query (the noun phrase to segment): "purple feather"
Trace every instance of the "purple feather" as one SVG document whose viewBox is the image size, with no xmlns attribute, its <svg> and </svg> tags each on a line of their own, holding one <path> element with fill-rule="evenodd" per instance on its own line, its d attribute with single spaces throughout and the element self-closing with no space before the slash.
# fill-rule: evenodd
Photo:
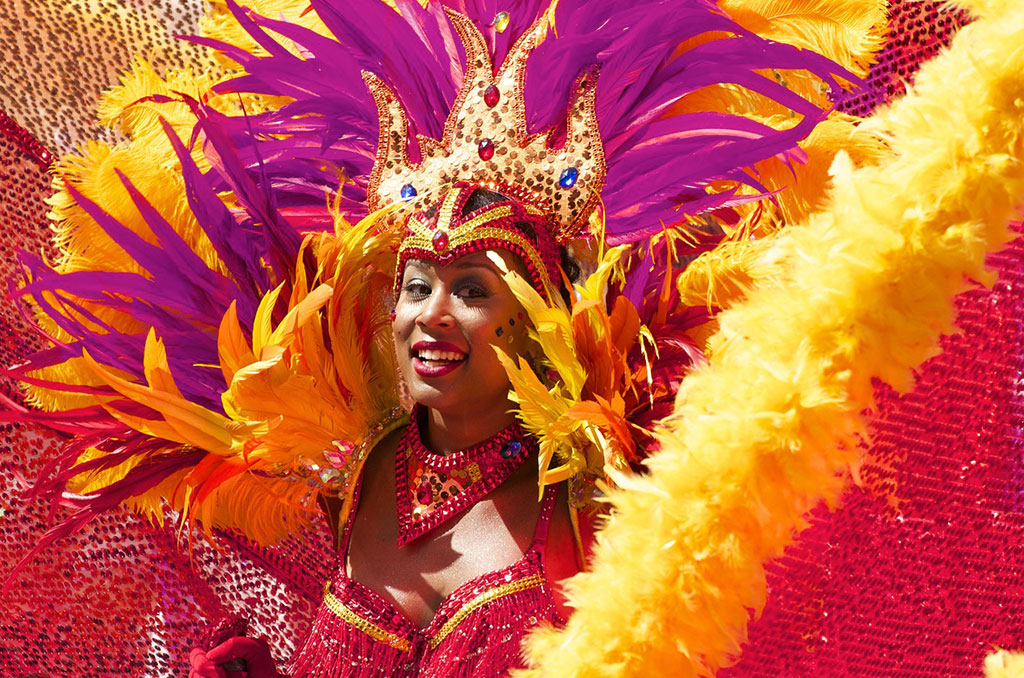
<svg viewBox="0 0 1024 678">
<path fill-rule="evenodd" d="M 208 314 L 212 325 L 218 325 L 223 312 L 238 295 L 239 289 L 230 279 L 208 268 L 207 264 L 195 253 L 173 228 L 141 194 L 118 169 L 117 174 L 136 207 L 159 242 L 163 260 L 156 264 L 156 270 L 146 268 L 155 276 L 159 276 L 162 284 L 166 278 L 176 278 L 186 285 L 191 308 L 198 309 L 204 307 L 216 309 L 215 314 Z"/>
<path fill-rule="evenodd" d="M 249 216 L 262 229 L 264 258 L 268 261 L 280 281 L 290 281 L 295 259 L 298 253 L 301 240 L 297 232 L 281 218 L 276 209 L 274 192 L 269 189 L 258 145 L 253 145 L 257 168 L 261 181 L 257 184 L 240 161 L 236 147 L 232 139 L 217 122 L 220 115 L 194 99 L 191 103 L 198 119 L 196 130 L 203 132 L 205 139 L 204 154 L 229 187 L 237 200 L 245 209 Z"/>
<path fill-rule="evenodd" d="M 207 181 L 174 131 L 166 121 L 161 122 L 180 162 L 186 185 L 186 197 L 194 215 L 239 289 L 238 310 L 244 325 L 251 325 L 259 299 L 272 287 L 260 260 L 262 245 L 259 232 L 245 227 L 236 220 Z"/>
<path fill-rule="evenodd" d="M 680 210 L 712 209 L 733 199 L 729 196 L 682 201 L 677 198 L 718 180 L 733 179 L 761 189 L 746 169 L 762 159 L 790 151 L 825 113 L 756 69 L 807 69 L 821 77 L 835 96 L 840 92 L 839 79 L 855 83 L 857 78 L 818 54 L 762 39 L 743 29 L 708 0 L 646 0 L 625 4 L 608 0 L 560 0 L 556 11 L 556 29 L 530 56 L 525 94 L 530 131 L 562 127 L 569 89 L 581 69 L 597 62 L 603 65 L 598 83 L 598 116 L 609 167 L 605 199 L 610 237 L 617 243 L 641 239 L 677 219 Z M 401 0 L 400 13 L 377 1 L 314 0 L 311 5 L 337 40 L 232 7 L 240 21 L 271 54 L 259 57 L 230 52 L 248 71 L 220 89 L 292 96 L 297 100 L 274 113 L 252 118 L 252 140 L 274 133 L 279 138 L 247 143 L 232 129 L 241 165 L 256 166 L 255 147 L 266 148 L 263 171 L 293 215 L 289 219 L 302 231 L 326 222 L 314 203 L 318 196 L 335 191 L 341 168 L 352 181 L 343 188 L 343 213 L 350 219 L 364 215 L 362 187 L 371 168 L 376 138 L 374 109 L 361 82 L 360 70 L 371 70 L 391 86 L 407 110 L 412 131 L 439 137 L 460 77 L 459 50 L 453 47 L 451 26 L 434 2 L 425 9 L 412 0 Z M 682 97 L 705 86 L 726 81 L 768 96 L 806 120 L 796 130 L 775 131 L 738 116 L 718 116 L 710 126 L 710 113 L 659 117 Z M 453 0 L 443 4 L 466 14 L 478 25 L 500 64 L 512 42 L 547 9 L 548 2 L 497 3 L 493 0 Z M 681 42 L 711 32 L 725 35 L 675 56 Z M 272 31 L 301 46 L 301 58 L 286 52 L 266 31 Z M 499 34 L 492 23 L 499 10 L 509 12 L 509 29 Z M 325 158 L 338 169 L 323 171 Z M 742 134 L 757 132 L 746 143 Z"/>
</svg>

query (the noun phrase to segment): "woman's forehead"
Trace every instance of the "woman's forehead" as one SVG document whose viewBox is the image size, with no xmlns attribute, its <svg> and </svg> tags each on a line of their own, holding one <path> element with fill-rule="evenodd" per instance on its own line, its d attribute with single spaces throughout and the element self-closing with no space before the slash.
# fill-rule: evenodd
<svg viewBox="0 0 1024 678">
<path fill-rule="evenodd" d="M 427 259 L 411 258 L 405 263 L 406 269 L 413 268 L 424 271 L 438 272 L 442 270 L 455 271 L 470 269 L 484 269 L 500 276 L 503 272 L 491 257 L 498 255 L 508 269 L 519 271 L 526 269 L 517 256 L 505 250 L 498 249 L 471 252 L 458 257 L 451 262 L 443 265 L 438 262 Z"/>
</svg>

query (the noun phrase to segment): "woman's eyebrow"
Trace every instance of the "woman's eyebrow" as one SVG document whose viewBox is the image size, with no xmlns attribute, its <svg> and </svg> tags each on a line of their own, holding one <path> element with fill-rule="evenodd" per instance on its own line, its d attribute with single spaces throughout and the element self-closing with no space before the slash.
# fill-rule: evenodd
<svg viewBox="0 0 1024 678">
<path fill-rule="evenodd" d="M 457 269 L 467 269 L 471 268 L 476 269 L 482 269 L 497 275 L 497 272 L 492 264 L 489 262 L 461 261 L 463 262 L 454 262 L 451 266 Z"/>
</svg>

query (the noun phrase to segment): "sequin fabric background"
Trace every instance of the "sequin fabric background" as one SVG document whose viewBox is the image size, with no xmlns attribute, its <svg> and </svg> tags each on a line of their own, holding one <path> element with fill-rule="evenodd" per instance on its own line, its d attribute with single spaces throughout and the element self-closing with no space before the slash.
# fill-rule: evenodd
<svg viewBox="0 0 1024 678">
<path fill-rule="evenodd" d="M 753 627 L 741 661 L 722 676 L 897 676 L 903 678 L 979 676 L 982 657 L 995 645 L 1018 649 L 1024 643 L 1024 245 L 1020 239 L 991 261 L 1001 277 L 993 289 L 968 292 L 958 300 L 961 334 L 944 340 L 945 352 L 922 367 L 917 389 L 901 397 L 879 387 L 882 415 L 874 428 L 873 463 L 866 469 L 864 486 L 850 490 L 838 512 L 819 511 L 802 537 L 771 569 L 769 605 Z M 232 611 L 251 617 L 251 631 L 272 638 L 279 658 L 288 657 L 311 619 L 332 560 L 326 532 L 297 536 L 279 548 L 265 551 L 229 534 L 222 537 L 218 550 L 198 542 L 191 554 L 171 529 L 158 529 L 120 511 L 33 559 L 0 603 L 0 676 L 182 676 L 189 647 L 198 642 L 207 624 Z M 45 249 L 48 154 L 67 151 L 76 141 L 104 134 L 91 123 L 96 97 L 136 51 L 155 57 L 164 68 L 186 64 L 196 55 L 170 38 L 171 33 L 192 33 L 201 3 L 166 0 L 35 2 L 0 2 L 0 165 L 0 272 L 6 281 L 14 272 L 13 253 L 18 247 Z M 0 456 L 0 575 L 5 575 L 52 523 L 46 507 L 23 504 L 20 492 L 62 440 L 56 435 L 29 427 L 4 425 Z M 893 3 L 892 37 L 862 93 L 842 105 L 862 115 L 901 92 L 919 60 L 934 54 L 959 26 L 960 16 L 938 13 L 938 2 Z M 8 364 L 36 344 L 16 310 L 6 303 L 0 306 L 0 362 Z M 11 385 L 3 382 L 4 393 L 17 395 Z"/>
</svg>

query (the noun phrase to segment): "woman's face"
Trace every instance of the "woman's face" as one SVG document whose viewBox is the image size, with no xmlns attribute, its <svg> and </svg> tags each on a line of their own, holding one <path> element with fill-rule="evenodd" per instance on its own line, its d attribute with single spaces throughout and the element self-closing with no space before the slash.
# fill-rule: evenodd
<svg viewBox="0 0 1024 678">
<path fill-rule="evenodd" d="M 445 267 L 425 260 L 408 260 L 403 272 L 393 325 L 398 362 L 413 400 L 443 413 L 494 412 L 491 408 L 509 409 L 508 393 L 510 386 L 507 376 L 495 353 L 494 346 L 498 346 L 508 354 L 517 355 L 524 351 L 528 340 L 522 308 L 503 280 L 501 272 L 484 251 L 464 255 Z M 525 275 L 524 267 L 515 257 L 502 250 L 495 250 L 509 268 Z"/>
</svg>

